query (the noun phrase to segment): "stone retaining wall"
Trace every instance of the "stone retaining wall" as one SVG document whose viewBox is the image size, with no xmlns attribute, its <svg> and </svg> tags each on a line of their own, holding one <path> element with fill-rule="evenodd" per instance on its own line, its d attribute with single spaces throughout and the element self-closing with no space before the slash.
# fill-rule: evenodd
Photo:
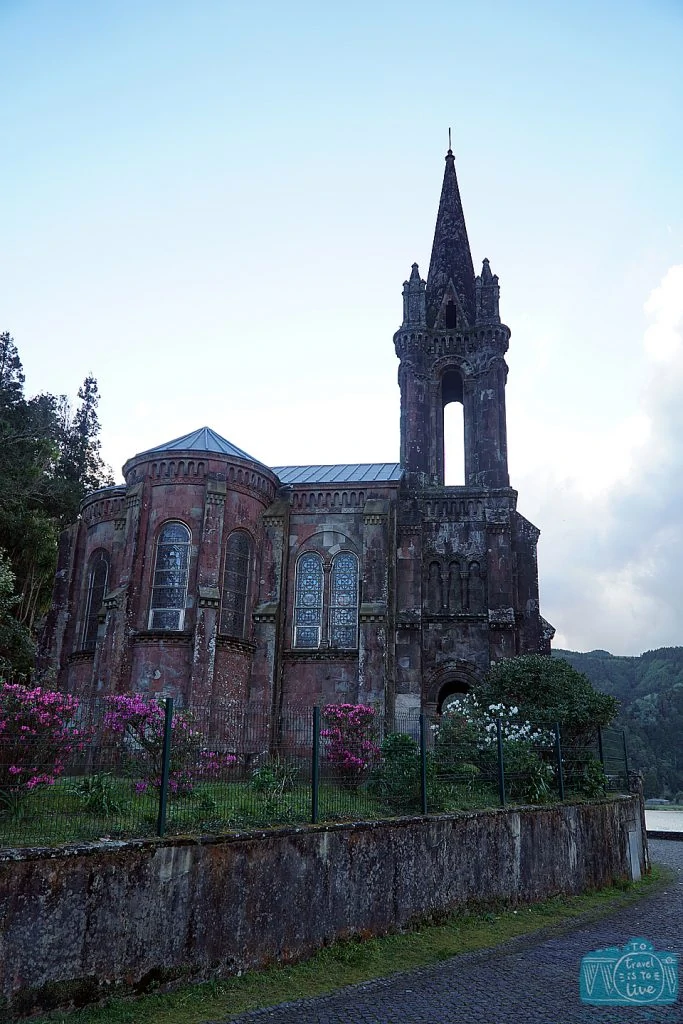
<svg viewBox="0 0 683 1024">
<path fill-rule="evenodd" d="M 639 796 L 595 803 L 506 810 L 256 832 L 221 838 L 105 842 L 55 849 L 14 850 L 0 853 L 0 991 L 5 1007 L 15 1013 L 92 1000 L 115 989 L 141 991 L 151 982 L 203 979 L 306 956 L 319 947 L 344 936 L 380 934 L 475 901 L 533 901 L 561 892 L 578 893 L 625 878 L 638 878 L 648 865 Z"/>
</svg>

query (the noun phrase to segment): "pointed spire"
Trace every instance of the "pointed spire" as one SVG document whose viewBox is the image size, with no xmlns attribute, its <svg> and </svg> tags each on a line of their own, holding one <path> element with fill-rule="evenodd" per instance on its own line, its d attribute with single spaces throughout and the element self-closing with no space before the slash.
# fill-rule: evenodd
<svg viewBox="0 0 683 1024">
<path fill-rule="evenodd" d="M 425 299 L 425 283 L 420 277 L 418 263 L 413 263 L 411 270 L 410 280 L 404 282 L 403 289 L 403 326 L 426 326 Z"/>
<path fill-rule="evenodd" d="M 493 275 L 490 268 L 489 259 L 484 259 L 481 274 L 475 278 L 476 308 L 476 323 L 500 323 L 499 306 L 499 280 L 497 275 Z"/>
<path fill-rule="evenodd" d="M 447 290 L 451 281 L 461 309 L 471 327 L 475 321 L 475 277 L 457 180 L 453 151 L 449 148 L 446 158 L 446 164 L 435 231 L 426 291 L 427 320 L 428 326 L 433 327 L 439 314 Z"/>
</svg>

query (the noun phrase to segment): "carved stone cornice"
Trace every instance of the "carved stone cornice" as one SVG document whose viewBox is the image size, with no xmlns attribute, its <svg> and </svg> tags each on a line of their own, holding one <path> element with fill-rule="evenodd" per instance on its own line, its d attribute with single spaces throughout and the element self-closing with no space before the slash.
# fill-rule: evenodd
<svg viewBox="0 0 683 1024">
<path fill-rule="evenodd" d="M 277 619 L 279 607 L 279 602 L 267 602 L 261 604 L 256 607 L 252 615 L 253 621 L 257 623 L 275 623 Z"/>
<path fill-rule="evenodd" d="M 70 664 L 88 662 L 93 662 L 95 655 L 95 650 L 91 649 L 87 650 L 83 649 L 79 649 L 70 653 L 66 659 L 67 663 Z"/>
<path fill-rule="evenodd" d="M 310 662 L 321 661 L 328 662 L 335 661 L 352 662 L 358 660 L 358 649 L 348 650 L 339 648 L 311 649 L 292 649 L 283 651 L 283 657 L 285 661 L 293 663 L 300 662 Z"/>
<path fill-rule="evenodd" d="M 359 618 L 361 622 L 370 622 L 385 621 L 387 616 L 387 607 L 386 602 L 366 602 L 361 604 L 359 611 Z"/>
<path fill-rule="evenodd" d="M 191 632 L 187 631 L 163 630 L 144 630 L 131 634 L 129 639 L 129 643 L 134 646 L 144 645 L 149 646 L 191 646 L 193 637 Z"/>
<path fill-rule="evenodd" d="M 198 606 L 202 608 L 209 608 L 218 609 L 220 604 L 220 591 L 217 586 L 201 585 L 198 588 Z"/>
<path fill-rule="evenodd" d="M 108 612 L 119 608 L 123 606 L 123 602 L 127 589 L 127 585 L 123 585 L 110 591 L 104 595 L 103 602 L 104 609 Z"/>
<path fill-rule="evenodd" d="M 218 634 L 216 638 L 216 645 L 218 649 L 235 651 L 250 655 L 254 653 L 258 646 L 255 642 L 242 638 L 234 637 L 223 634 Z"/>
<path fill-rule="evenodd" d="M 514 608 L 508 607 L 507 608 L 489 609 L 488 614 L 488 619 L 490 627 L 500 629 L 512 629 L 516 626 Z"/>
<path fill-rule="evenodd" d="M 214 491 L 207 491 L 205 501 L 206 505 L 219 507 L 224 506 L 226 498 L 225 493 L 221 493 Z"/>
</svg>

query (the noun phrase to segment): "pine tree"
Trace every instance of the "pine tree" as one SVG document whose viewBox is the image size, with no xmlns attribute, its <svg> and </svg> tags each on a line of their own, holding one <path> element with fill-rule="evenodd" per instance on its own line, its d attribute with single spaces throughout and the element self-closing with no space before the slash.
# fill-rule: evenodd
<svg viewBox="0 0 683 1024">
<path fill-rule="evenodd" d="M 72 484 L 79 493 L 79 501 L 89 492 L 113 482 L 111 471 L 102 460 L 99 436 L 100 427 L 97 411 L 99 396 L 97 381 L 92 375 L 88 375 L 79 389 L 78 396 L 81 402 L 66 433 L 58 473 L 64 480 Z"/>
</svg>

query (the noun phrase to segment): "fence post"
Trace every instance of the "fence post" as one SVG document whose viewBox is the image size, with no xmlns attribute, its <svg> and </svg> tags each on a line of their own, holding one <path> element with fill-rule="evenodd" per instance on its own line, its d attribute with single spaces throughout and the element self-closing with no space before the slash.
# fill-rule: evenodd
<svg viewBox="0 0 683 1024">
<path fill-rule="evenodd" d="M 166 698 L 162 755 L 159 803 L 157 826 L 157 835 L 163 837 L 165 831 L 171 757 L 173 706 L 173 698 Z"/>
<path fill-rule="evenodd" d="M 628 785 L 630 773 L 629 770 L 629 763 L 628 758 L 626 738 L 626 734 L 625 730 L 622 730 L 622 739 L 624 755 L 624 761 L 626 776 L 627 787 Z"/>
<path fill-rule="evenodd" d="M 565 799 L 563 766 L 562 761 L 562 751 L 560 729 L 559 723 L 555 723 L 554 729 L 555 739 L 555 746 L 557 762 L 559 795 L 561 802 Z"/>
<path fill-rule="evenodd" d="M 311 821 L 314 825 L 318 822 L 319 814 L 319 788 L 320 766 L 320 706 L 314 706 L 313 711 L 313 735 L 312 750 L 311 773 Z"/>
<path fill-rule="evenodd" d="M 498 782 L 500 803 L 501 807 L 505 807 L 506 803 L 504 764 L 503 736 L 502 729 L 502 722 L 500 718 L 496 719 L 497 742 L 498 768 Z"/>
<path fill-rule="evenodd" d="M 603 740 L 602 727 L 598 725 L 597 729 L 598 747 L 599 757 L 603 770 L 605 770 L 605 762 Z"/>
<path fill-rule="evenodd" d="M 425 713 L 420 713 L 419 720 L 420 748 L 420 777 L 421 803 L 422 813 L 427 816 L 428 810 L 427 785 L 427 762 L 426 721 Z"/>
</svg>

